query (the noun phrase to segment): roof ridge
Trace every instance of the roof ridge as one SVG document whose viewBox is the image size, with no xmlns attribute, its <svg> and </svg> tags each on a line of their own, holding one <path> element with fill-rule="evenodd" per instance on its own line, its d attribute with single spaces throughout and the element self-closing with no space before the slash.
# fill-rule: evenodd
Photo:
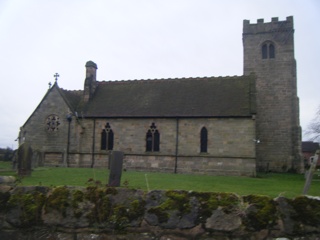
<svg viewBox="0 0 320 240">
<path fill-rule="evenodd" d="M 137 83 L 156 82 L 173 81 L 179 81 L 198 80 L 218 79 L 224 78 L 226 78 L 225 79 L 245 77 L 245 75 L 235 75 L 231 76 L 227 75 L 229 76 L 222 76 L 214 77 L 216 76 L 207 77 L 209 76 L 199 77 L 184 77 L 178 78 L 180 77 L 174 78 L 163 78 L 145 79 L 140 79 L 116 80 L 107 80 L 97 81 L 99 85 L 100 84 L 106 84 L 111 83 L 115 84 L 130 83 L 134 82 Z"/>
<path fill-rule="evenodd" d="M 72 90 L 61 88 L 60 87 L 61 90 L 71 92 L 81 92 L 84 91 L 80 89 L 76 90 Z"/>
</svg>

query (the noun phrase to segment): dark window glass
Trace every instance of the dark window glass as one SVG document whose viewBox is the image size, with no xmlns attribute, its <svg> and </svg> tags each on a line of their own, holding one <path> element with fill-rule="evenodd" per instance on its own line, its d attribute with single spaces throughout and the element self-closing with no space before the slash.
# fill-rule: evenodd
<svg viewBox="0 0 320 240">
<path fill-rule="evenodd" d="M 275 58 L 275 49 L 273 44 L 270 44 L 269 47 L 269 58 Z"/>
<path fill-rule="evenodd" d="M 160 135 L 158 131 L 159 130 L 155 130 L 154 134 L 153 138 L 154 137 L 153 151 L 158 151 L 161 149 L 159 148 L 160 142 Z"/>
<path fill-rule="evenodd" d="M 267 44 L 263 44 L 262 49 L 262 57 L 263 59 L 267 59 L 268 55 L 267 57 L 267 51 L 268 47 Z"/>
<path fill-rule="evenodd" d="M 151 130 L 148 130 L 147 134 L 146 135 L 146 151 L 152 151 L 152 135 Z"/>
<path fill-rule="evenodd" d="M 108 150 L 113 150 L 114 135 L 112 129 L 110 129 L 108 133 Z"/>
<path fill-rule="evenodd" d="M 203 152 L 207 152 L 207 148 L 208 136 L 207 130 L 204 126 L 201 130 L 200 137 L 200 151 Z"/>
<path fill-rule="evenodd" d="M 101 134 L 101 150 L 106 150 L 106 149 L 107 141 L 106 143 L 107 136 L 106 138 L 107 134 L 105 129 L 104 128 Z"/>
</svg>

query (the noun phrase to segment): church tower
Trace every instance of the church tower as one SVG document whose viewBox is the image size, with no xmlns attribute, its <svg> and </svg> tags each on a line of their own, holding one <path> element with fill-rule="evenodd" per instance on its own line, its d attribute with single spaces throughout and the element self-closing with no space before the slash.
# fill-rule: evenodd
<svg viewBox="0 0 320 240">
<path fill-rule="evenodd" d="M 257 171 L 274 171 L 278 172 L 295 171 L 301 172 L 302 168 L 301 145 L 301 130 L 299 122 L 299 100 L 297 94 L 296 63 L 294 56 L 294 38 L 293 17 L 287 17 L 285 21 L 279 21 L 278 18 L 272 18 L 272 22 L 264 23 L 264 19 L 258 19 L 257 24 L 250 24 L 250 20 L 244 20 L 243 25 L 244 68 L 244 75 L 248 75 L 252 73 L 256 74 L 257 107 L 256 128 L 257 138 L 260 140 L 256 147 L 257 167 Z"/>
</svg>

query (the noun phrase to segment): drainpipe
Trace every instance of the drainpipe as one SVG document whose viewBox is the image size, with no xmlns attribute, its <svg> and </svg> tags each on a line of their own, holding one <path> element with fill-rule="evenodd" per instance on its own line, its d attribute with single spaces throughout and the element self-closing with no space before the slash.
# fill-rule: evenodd
<svg viewBox="0 0 320 240">
<path fill-rule="evenodd" d="M 68 168 L 69 166 L 69 155 L 70 139 L 70 129 L 71 127 L 72 115 L 70 114 L 67 115 L 68 127 L 68 136 L 67 143 L 66 158 L 66 162 Z"/>
<path fill-rule="evenodd" d="M 95 148 L 95 135 L 96 123 L 96 119 L 94 119 L 93 124 L 93 135 L 92 150 L 92 159 L 91 168 L 93 168 L 95 160 L 95 154 L 94 156 Z"/>
<path fill-rule="evenodd" d="M 177 173 L 178 159 L 178 155 L 179 139 L 179 135 L 178 137 L 179 131 L 179 120 L 180 119 L 176 118 L 176 143 L 175 158 L 175 164 L 174 171 L 175 175 Z"/>
</svg>

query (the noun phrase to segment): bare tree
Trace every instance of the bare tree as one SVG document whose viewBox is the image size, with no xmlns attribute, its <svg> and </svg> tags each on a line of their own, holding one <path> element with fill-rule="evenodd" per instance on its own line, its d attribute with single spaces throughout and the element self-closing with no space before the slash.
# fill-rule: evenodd
<svg viewBox="0 0 320 240">
<path fill-rule="evenodd" d="M 314 141 L 319 142 L 320 140 L 320 106 L 319 106 L 315 117 L 310 123 L 307 127 L 306 132 L 305 130 L 305 135 L 308 136 L 311 141 Z"/>
</svg>

